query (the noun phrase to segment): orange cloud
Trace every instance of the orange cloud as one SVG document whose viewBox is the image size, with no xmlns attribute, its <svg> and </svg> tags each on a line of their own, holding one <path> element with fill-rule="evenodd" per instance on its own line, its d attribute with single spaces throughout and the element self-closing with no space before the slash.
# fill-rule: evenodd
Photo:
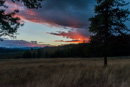
<svg viewBox="0 0 130 87">
<path fill-rule="evenodd" d="M 67 31 L 69 32 L 63 32 L 53 33 L 49 33 L 49 34 L 58 36 L 62 36 L 63 37 L 73 39 L 70 41 L 57 40 L 54 42 L 64 42 L 77 43 L 89 42 L 89 36 L 85 35 L 84 36 L 81 32 L 73 31 L 75 32 L 71 31 Z"/>
<path fill-rule="evenodd" d="M 89 41 L 85 40 L 72 40 L 68 41 L 60 40 L 55 40 L 55 42 L 61 42 L 74 43 L 87 43 Z"/>
</svg>

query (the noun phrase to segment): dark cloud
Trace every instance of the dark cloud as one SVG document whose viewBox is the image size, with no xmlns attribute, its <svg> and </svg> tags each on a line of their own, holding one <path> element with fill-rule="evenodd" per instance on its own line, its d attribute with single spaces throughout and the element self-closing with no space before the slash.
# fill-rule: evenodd
<svg viewBox="0 0 130 87">
<path fill-rule="evenodd" d="M 25 9 L 20 11 L 22 12 L 18 15 L 28 20 L 35 22 L 46 24 L 48 24 L 52 26 L 60 26 L 64 27 L 81 28 L 88 28 L 89 25 L 88 18 L 92 16 L 94 11 L 93 11 L 95 0 L 46 0 L 42 2 L 42 6 L 44 6 L 40 9 L 36 10 L 29 10 L 25 8 L 23 8 Z"/>
<path fill-rule="evenodd" d="M 30 10 L 26 8 L 21 5 L 18 4 L 18 6 L 11 4 L 9 5 L 12 5 L 12 9 L 15 8 L 13 9 L 19 8 L 21 10 L 19 15 L 17 16 L 21 16 L 20 17 L 30 21 L 44 24 L 47 24 L 51 26 L 56 26 L 76 28 L 88 28 L 89 24 L 89 23 L 88 19 L 94 15 L 94 5 L 96 4 L 96 0 L 46 0 L 42 2 L 42 8 L 37 10 Z M 130 2 L 129 0 L 125 0 L 125 1 Z M 126 7 L 129 7 L 130 5 L 128 6 Z"/>
</svg>

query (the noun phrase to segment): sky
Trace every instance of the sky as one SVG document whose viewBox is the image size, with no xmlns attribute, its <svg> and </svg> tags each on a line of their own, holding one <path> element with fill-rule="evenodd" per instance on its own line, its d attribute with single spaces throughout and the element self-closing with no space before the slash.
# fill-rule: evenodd
<svg viewBox="0 0 130 87">
<path fill-rule="evenodd" d="M 19 28 L 15 39 L 5 36 L 1 38 L 4 38 L 4 41 L 0 42 L 0 47 L 4 47 L 26 46 L 32 46 L 30 47 L 40 46 L 42 47 L 50 45 L 56 46 L 61 45 L 75 43 L 81 43 L 84 41 L 88 42 L 91 33 L 89 31 L 89 26 L 90 22 L 87 20 L 91 17 L 94 16 L 94 7 L 96 4 L 95 0 L 46 0 L 41 3 L 42 4 L 42 8 L 38 9 L 28 9 L 23 5 L 20 3 L 13 3 L 9 0 L 7 0 L 5 4 L 9 6 L 8 11 L 12 11 L 16 9 L 17 8 L 20 12 L 16 15 L 21 18 L 21 22 L 24 22 L 24 26 L 23 26 Z M 130 27 L 129 22 L 126 22 L 127 26 Z M 125 0 L 129 2 L 130 2 L 129 0 Z M 126 7 L 130 7 L 130 4 L 129 6 Z"/>
</svg>

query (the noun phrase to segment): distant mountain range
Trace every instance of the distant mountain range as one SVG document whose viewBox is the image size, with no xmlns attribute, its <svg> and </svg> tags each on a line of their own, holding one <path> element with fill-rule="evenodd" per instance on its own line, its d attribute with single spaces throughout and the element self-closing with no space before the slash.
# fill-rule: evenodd
<svg viewBox="0 0 130 87">
<path fill-rule="evenodd" d="M 36 49 L 42 48 L 40 47 L 10 47 L 12 48 L 4 47 L 0 47 L 0 53 L 6 53 L 15 52 L 19 52 L 23 50 L 30 50 L 31 48 Z"/>
</svg>

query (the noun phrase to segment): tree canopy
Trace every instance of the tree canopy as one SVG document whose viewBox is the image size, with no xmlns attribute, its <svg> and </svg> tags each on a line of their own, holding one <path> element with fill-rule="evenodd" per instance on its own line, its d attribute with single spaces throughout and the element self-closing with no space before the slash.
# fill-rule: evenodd
<svg viewBox="0 0 130 87">
<path fill-rule="evenodd" d="M 130 30 L 126 27 L 125 22 L 129 19 L 128 17 L 130 13 L 130 11 L 128 9 L 124 9 L 120 7 L 127 5 L 129 3 L 127 3 L 123 0 L 97 0 L 97 5 L 95 7 L 95 16 L 91 18 L 90 19 L 91 23 L 90 26 L 90 31 L 94 33 L 94 35 L 93 35 L 91 40 L 97 40 L 101 42 L 104 42 L 105 39 L 110 37 L 113 36 L 118 36 L 125 35 L 129 34 Z"/>
<path fill-rule="evenodd" d="M 107 65 L 107 60 L 106 60 L 108 52 L 108 48 L 110 44 L 113 44 L 112 39 L 115 43 L 115 41 L 119 41 L 120 44 L 121 39 L 116 39 L 119 37 L 124 37 L 130 34 L 130 30 L 126 27 L 125 22 L 130 19 L 128 17 L 130 13 L 130 11 L 128 9 L 124 9 L 123 6 L 125 6 L 129 4 L 130 3 L 128 3 L 123 0 L 97 0 L 97 5 L 95 7 L 95 16 L 91 18 L 90 19 L 91 22 L 90 27 L 90 32 L 94 33 L 93 34 L 93 36 L 91 36 L 91 43 L 94 43 L 99 45 L 97 46 L 101 46 L 103 50 L 101 51 L 105 54 L 103 55 L 106 61 L 105 61 Z"/>
<path fill-rule="evenodd" d="M 20 18 L 15 16 L 19 11 L 20 10 L 16 9 L 12 12 L 6 12 L 6 11 L 8 8 L 9 7 L 5 5 L 5 2 L 10 0 L 1 0 L 0 1 L 0 37 L 5 35 L 12 36 L 10 37 L 14 36 L 14 35 L 17 31 L 18 28 L 23 25 L 20 21 Z M 23 4 L 25 6 L 30 9 L 36 9 L 41 8 L 41 2 L 44 0 L 11 0 L 9 1 L 15 3 L 17 3 L 15 2 Z"/>
</svg>

